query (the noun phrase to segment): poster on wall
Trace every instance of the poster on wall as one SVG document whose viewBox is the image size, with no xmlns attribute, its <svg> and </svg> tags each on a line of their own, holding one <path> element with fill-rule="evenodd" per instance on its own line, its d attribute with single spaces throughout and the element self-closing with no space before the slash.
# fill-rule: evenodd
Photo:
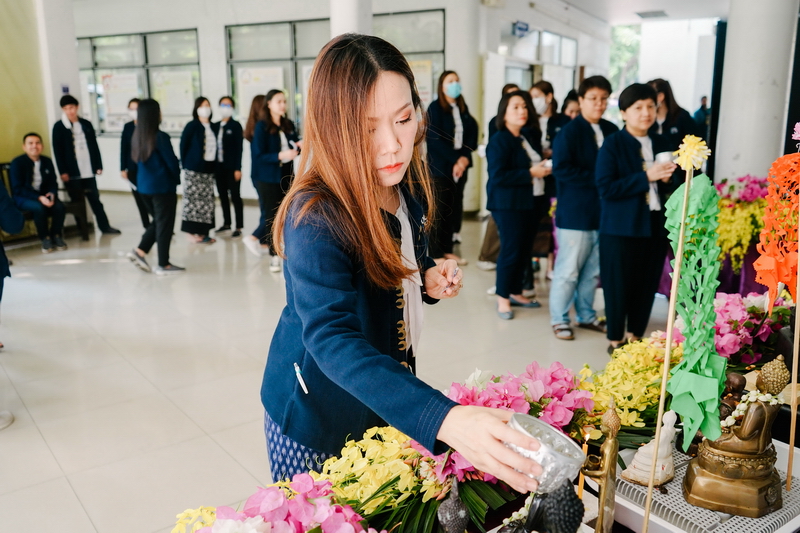
<svg viewBox="0 0 800 533">
<path fill-rule="evenodd" d="M 190 115 L 194 102 L 194 88 L 191 71 L 179 71 L 162 71 L 152 73 L 152 85 L 151 87 L 152 97 L 158 101 L 163 115 Z"/>
<path fill-rule="evenodd" d="M 83 104 L 79 108 L 82 118 L 91 121 L 96 128 L 97 126 L 97 122 L 94 113 L 95 106 L 92 100 L 96 101 L 95 94 L 96 89 L 95 89 L 93 72 L 90 70 L 82 70 L 79 72 L 80 86 L 80 100 Z"/>
<path fill-rule="evenodd" d="M 422 109 L 427 109 L 429 105 L 434 99 L 433 74 L 433 66 L 431 60 L 415 60 L 409 61 L 409 65 L 414 75 L 417 88 L 422 104 Z"/>
<path fill-rule="evenodd" d="M 273 89 L 285 90 L 283 67 L 239 67 L 236 69 L 237 95 L 242 109 L 249 109 L 252 99 L 257 95 L 264 94 Z"/>
<path fill-rule="evenodd" d="M 101 101 L 103 108 L 101 115 L 105 117 L 105 126 L 104 131 L 115 132 L 121 132 L 126 122 L 130 120 L 127 113 L 127 105 L 131 98 L 139 97 L 139 88 L 138 77 L 136 73 L 109 73 L 102 76 L 103 97 Z"/>
</svg>

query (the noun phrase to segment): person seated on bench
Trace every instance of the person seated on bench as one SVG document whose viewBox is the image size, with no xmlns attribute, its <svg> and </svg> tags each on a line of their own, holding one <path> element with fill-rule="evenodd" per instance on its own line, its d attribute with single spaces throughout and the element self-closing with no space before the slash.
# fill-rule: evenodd
<svg viewBox="0 0 800 533">
<path fill-rule="evenodd" d="M 23 138 L 23 149 L 25 153 L 12 161 L 10 169 L 10 180 L 14 202 L 23 211 L 32 212 L 38 235 L 42 242 L 42 253 L 49 253 L 55 250 L 65 250 L 67 246 L 62 237 L 63 228 L 66 211 L 64 204 L 57 197 L 57 175 L 51 159 L 42 155 L 42 140 L 38 133 L 28 133 Z M 52 219 L 48 230 L 48 217 Z"/>
</svg>

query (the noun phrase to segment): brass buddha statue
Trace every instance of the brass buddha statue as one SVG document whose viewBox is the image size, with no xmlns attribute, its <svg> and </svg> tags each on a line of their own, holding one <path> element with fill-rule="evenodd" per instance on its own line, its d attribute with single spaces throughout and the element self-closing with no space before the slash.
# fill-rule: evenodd
<svg viewBox="0 0 800 533">
<path fill-rule="evenodd" d="M 683 483 L 683 494 L 688 503 L 716 511 L 754 518 L 759 518 L 782 507 L 781 479 L 775 467 L 776 452 L 772 442 L 772 425 L 780 409 L 780 403 L 744 395 L 741 400 L 750 402 L 727 417 L 730 425 L 723 424 L 722 435 L 715 441 L 703 440 L 699 447 L 698 456 L 690 462 Z M 757 387 L 761 398 L 768 394 L 776 396 L 784 389 L 789 380 L 789 373 L 781 357 L 764 365 L 757 381 Z M 740 419 L 735 416 L 743 411 Z"/>
<path fill-rule="evenodd" d="M 586 460 L 581 470 L 585 476 L 595 481 L 599 485 L 598 504 L 598 515 L 595 529 L 595 533 L 611 533 L 614 522 L 615 496 L 616 490 L 616 469 L 619 446 L 617 435 L 621 427 L 621 420 L 618 415 L 613 400 L 601 419 L 601 431 L 606 438 L 600 448 L 601 456 L 589 455 Z"/>
</svg>

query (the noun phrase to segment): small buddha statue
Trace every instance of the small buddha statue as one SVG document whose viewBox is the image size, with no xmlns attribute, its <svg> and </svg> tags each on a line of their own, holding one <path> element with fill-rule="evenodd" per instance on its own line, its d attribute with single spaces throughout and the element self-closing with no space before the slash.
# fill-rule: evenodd
<svg viewBox="0 0 800 533">
<path fill-rule="evenodd" d="M 583 474 L 599 484 L 598 507 L 598 515 L 595 529 L 596 533 L 611 533 L 614 522 L 615 495 L 616 489 L 616 470 L 619 448 L 619 443 L 617 439 L 617 435 L 622 425 L 613 401 L 601 418 L 601 431 L 606 438 L 600 448 L 601 456 L 589 455 L 582 469 Z"/>
<path fill-rule="evenodd" d="M 675 427 L 677 416 L 674 411 L 669 411 L 664 414 L 658 449 L 658 457 L 653 456 L 656 442 L 655 438 L 640 448 L 636 453 L 629 467 L 621 473 L 621 477 L 630 482 L 646 486 L 648 485 L 653 462 L 656 462 L 655 478 L 654 485 L 659 486 L 664 485 L 674 478 L 673 444 L 677 431 Z"/>
<path fill-rule="evenodd" d="M 689 503 L 712 510 L 754 518 L 759 518 L 782 507 L 781 479 L 775 468 L 776 452 L 772 442 L 772 425 L 780 409 L 780 404 L 751 398 L 744 413 L 733 425 L 723 427 L 721 436 L 714 441 L 704 440 L 699 447 L 698 456 L 690 462 L 683 485 L 684 496 Z M 783 361 L 783 355 L 764 365 L 757 380 L 757 388 L 761 395 L 769 394 L 776 396 L 784 389 L 789 380 L 789 373 Z"/>
</svg>

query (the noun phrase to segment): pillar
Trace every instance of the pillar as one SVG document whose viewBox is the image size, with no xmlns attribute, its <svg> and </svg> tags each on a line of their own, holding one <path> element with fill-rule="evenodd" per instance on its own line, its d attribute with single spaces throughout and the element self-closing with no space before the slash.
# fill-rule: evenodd
<svg viewBox="0 0 800 533">
<path fill-rule="evenodd" d="M 783 153 L 785 125 L 791 65 L 800 0 L 731 0 L 728 21 L 720 103 L 712 102 L 719 110 L 719 132 L 716 145 L 716 160 L 715 181 L 734 178 L 748 174 L 765 176 L 772 162 Z"/>
<path fill-rule="evenodd" d="M 372 0 L 330 0 L 330 18 L 331 38 L 335 37 L 344 33 L 350 33 L 372 34 Z"/>
</svg>

